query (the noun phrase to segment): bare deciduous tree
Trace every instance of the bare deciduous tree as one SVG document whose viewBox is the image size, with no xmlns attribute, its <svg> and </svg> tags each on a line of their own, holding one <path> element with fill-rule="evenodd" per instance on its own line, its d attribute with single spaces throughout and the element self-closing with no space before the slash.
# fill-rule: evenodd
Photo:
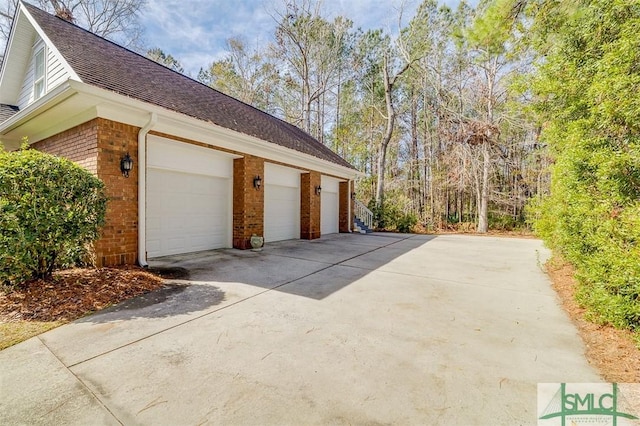
<svg viewBox="0 0 640 426">
<path fill-rule="evenodd" d="M 284 11 L 273 13 L 277 23 L 276 32 L 276 43 L 272 45 L 273 57 L 279 59 L 288 90 L 297 90 L 299 97 L 298 116 L 287 118 L 324 143 L 326 113 L 326 95 L 340 83 L 340 71 L 343 65 L 348 43 L 348 34 L 353 22 L 342 17 L 338 17 L 331 21 L 323 17 L 322 2 L 315 0 L 297 0 L 286 3 Z"/>
<path fill-rule="evenodd" d="M 143 30 L 139 20 L 139 14 L 146 4 L 146 0 L 39 0 L 37 4 L 41 8 L 64 18 L 102 37 L 115 41 L 124 46 L 137 50 L 141 50 L 142 46 L 141 38 Z M 17 4 L 17 0 L 8 0 L 6 10 L 0 11 L 0 46 L 6 45 Z"/>
</svg>

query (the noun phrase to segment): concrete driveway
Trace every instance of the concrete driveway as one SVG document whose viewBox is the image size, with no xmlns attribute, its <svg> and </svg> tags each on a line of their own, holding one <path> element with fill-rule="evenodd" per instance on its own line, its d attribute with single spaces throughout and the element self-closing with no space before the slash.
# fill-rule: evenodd
<svg viewBox="0 0 640 426">
<path fill-rule="evenodd" d="M 537 412 L 536 390 L 538 382 L 593 382 L 601 379 L 584 359 L 582 343 L 540 268 L 548 254 L 538 240 L 447 235 L 434 237 L 391 234 L 339 234 L 312 241 L 292 241 L 270 244 L 261 252 L 224 250 L 160 259 L 152 264 L 184 267 L 190 271 L 189 280 L 176 280 L 170 287 L 62 327 L 0 352 L 0 424 L 99 424 L 190 425 L 213 424 L 465 424 L 536 424 Z"/>
</svg>

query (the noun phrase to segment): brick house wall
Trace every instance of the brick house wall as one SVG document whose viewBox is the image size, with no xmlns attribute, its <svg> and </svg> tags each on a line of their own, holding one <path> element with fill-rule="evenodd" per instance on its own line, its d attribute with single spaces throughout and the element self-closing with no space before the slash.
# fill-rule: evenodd
<svg viewBox="0 0 640 426">
<path fill-rule="evenodd" d="M 96 243 L 96 257 L 98 265 L 104 266 L 128 264 L 133 264 L 137 263 L 138 231 L 138 162 L 138 144 L 137 139 L 140 128 L 104 119 L 98 117 L 98 162 L 97 175 L 105 184 L 109 201 L 107 206 L 106 223 L 102 232 L 102 236 Z M 131 156 L 134 166 L 127 179 L 123 176 L 120 169 L 120 160 L 127 152 Z"/>
<path fill-rule="evenodd" d="M 33 144 L 34 149 L 67 158 L 77 163 L 104 181 L 108 200 L 105 225 L 102 230 L 101 237 L 95 244 L 96 266 L 108 266 L 124 264 L 135 264 L 137 260 L 137 234 L 138 218 L 137 195 L 137 136 L 139 128 L 101 118 L 97 118 Z M 120 160 L 127 151 L 134 161 L 134 168 L 127 179 L 120 173 Z"/>
<path fill-rule="evenodd" d="M 98 123 L 98 118 L 90 121 L 33 144 L 32 147 L 43 152 L 63 157 L 75 162 L 95 175 L 97 175 L 97 168 L 98 154 L 97 137 L 99 124 Z"/>
<path fill-rule="evenodd" d="M 140 128 L 102 118 L 97 118 L 33 144 L 34 148 L 52 154 L 65 157 L 79 164 L 101 179 L 105 184 L 108 200 L 105 225 L 100 238 L 95 244 L 96 266 L 108 266 L 137 263 L 138 240 L 138 144 L 137 139 Z M 243 249 L 251 248 L 250 239 L 253 234 L 264 236 L 264 186 L 257 190 L 253 186 L 254 177 L 260 176 L 264 179 L 264 158 L 246 155 L 233 161 L 233 219 L 232 242 L 234 248 Z M 321 198 L 314 189 L 321 184 L 321 174 L 315 170 L 301 173 L 300 216 L 300 235 L 302 239 L 315 239 L 320 237 Z M 339 232 L 349 232 L 348 203 L 352 203 L 350 196 L 352 191 L 347 182 L 340 182 L 339 193 Z M 128 178 L 123 177 L 120 170 L 120 160 L 128 152 L 135 165 Z M 184 142 L 204 146 L 200 143 L 179 138 L 174 138 Z"/>
</svg>

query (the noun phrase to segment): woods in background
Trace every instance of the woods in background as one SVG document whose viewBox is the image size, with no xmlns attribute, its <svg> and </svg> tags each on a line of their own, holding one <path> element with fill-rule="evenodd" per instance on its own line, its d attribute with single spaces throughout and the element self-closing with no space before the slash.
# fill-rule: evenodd
<svg viewBox="0 0 640 426">
<path fill-rule="evenodd" d="M 304 129 L 367 174 L 357 185 L 357 198 L 375 212 L 378 226 L 390 229 L 410 229 L 415 225 L 424 230 L 456 229 L 486 232 L 489 228 L 512 229 L 526 226 L 524 210 L 528 200 L 547 193 L 550 185 L 547 169 L 550 162 L 545 145 L 539 141 L 540 126 L 531 112 L 532 93 L 522 78 L 534 70 L 531 50 L 523 29 L 525 0 L 480 1 L 479 6 L 462 1 L 453 9 L 434 0 L 424 0 L 410 17 L 402 7 L 387 6 L 396 16 L 394 28 L 357 29 L 349 16 L 330 16 L 324 10 L 322 0 L 285 0 L 272 14 L 274 26 L 271 41 L 257 46 L 240 37 L 228 38 L 225 58 L 203 66 L 195 79 Z M 146 4 L 144 0 L 38 0 L 38 5 L 101 35 L 131 48 L 178 72 L 184 71 L 178 59 L 159 47 L 144 47 L 139 17 Z M 0 36 L 6 39 L 17 0 L 8 0 L 6 10 L 0 10 Z"/>
<path fill-rule="evenodd" d="M 241 38 L 228 39 L 228 56 L 201 70 L 198 77 L 200 81 L 301 127 L 368 175 L 358 183 L 357 197 L 375 211 L 379 226 L 396 229 L 399 223 L 415 223 L 427 231 L 455 227 L 486 232 L 489 227 L 508 229 L 525 226 L 524 208 L 528 199 L 545 193 L 550 185 L 546 169 L 549 162 L 544 146 L 538 141 L 539 129 L 528 114 L 528 95 L 518 84 L 520 75 L 531 70 L 532 57 L 524 43 L 520 43 L 517 25 L 498 24 L 506 20 L 488 2 L 474 8 L 464 1 L 454 10 L 433 0 L 425 0 L 409 19 L 398 9 L 398 28 L 361 31 L 348 17 L 339 16 L 330 18 L 323 13 L 321 2 L 309 0 L 288 1 L 283 9 L 273 15 L 276 23 L 273 42 L 262 46 L 251 46 Z"/>
</svg>

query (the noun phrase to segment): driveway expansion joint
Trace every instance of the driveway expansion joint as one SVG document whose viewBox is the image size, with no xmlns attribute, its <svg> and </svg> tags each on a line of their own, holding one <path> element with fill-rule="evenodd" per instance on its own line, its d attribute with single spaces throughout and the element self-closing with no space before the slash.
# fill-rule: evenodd
<svg viewBox="0 0 640 426">
<path fill-rule="evenodd" d="M 40 342 L 47 350 L 69 374 L 71 374 L 75 379 L 82 387 L 85 390 L 116 420 L 120 425 L 125 425 L 109 408 L 96 393 L 94 393 L 88 385 L 77 375 L 71 370 L 71 366 L 67 366 L 51 349 L 41 338 L 41 336 L 35 336 Z"/>
</svg>

